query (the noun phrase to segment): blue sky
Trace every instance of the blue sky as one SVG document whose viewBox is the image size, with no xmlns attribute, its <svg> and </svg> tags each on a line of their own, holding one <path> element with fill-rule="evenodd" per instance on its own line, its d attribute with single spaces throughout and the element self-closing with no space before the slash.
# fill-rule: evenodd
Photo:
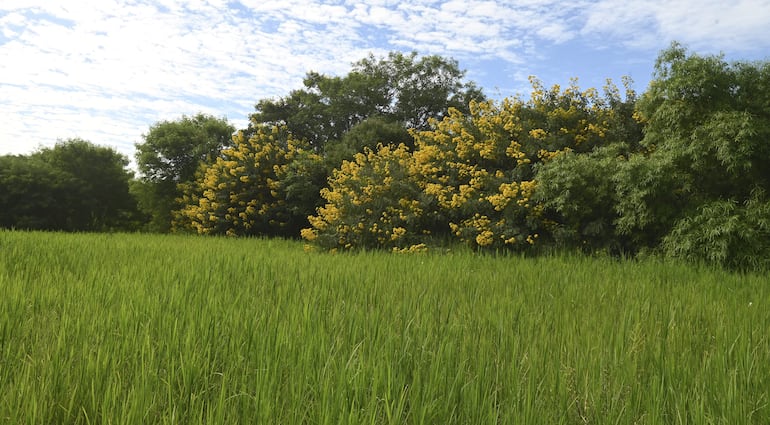
<svg viewBox="0 0 770 425">
<path fill-rule="evenodd" d="M 353 1 L 345 0 L 47 0 L 1 0 L 0 5 L 0 154 L 27 154 L 41 146 L 51 146 L 59 139 L 78 137 L 116 149 L 133 160 L 134 146 L 153 123 L 202 112 L 226 118 L 238 128 L 243 128 L 258 99 L 282 96 L 301 86 L 302 77 L 310 70 L 335 75 L 347 74 L 351 63 L 369 55 L 385 56 L 390 50 L 440 55 L 458 60 L 461 68 L 493 98 L 527 94 L 529 75 L 537 76 L 545 85 L 567 84 L 571 77 L 578 77 L 581 88 L 601 87 L 607 77 L 619 84 L 624 74 L 633 77 L 635 90 L 642 92 L 649 82 L 657 54 L 675 39 L 695 52 L 706 54 L 723 52 L 729 60 L 770 60 L 770 0 L 577 0 L 569 2 L 550 0 Z"/>
</svg>

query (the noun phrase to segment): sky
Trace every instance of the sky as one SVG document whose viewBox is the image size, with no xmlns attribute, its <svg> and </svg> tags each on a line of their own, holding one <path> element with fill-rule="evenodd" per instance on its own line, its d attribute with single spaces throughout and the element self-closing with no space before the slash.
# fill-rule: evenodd
<svg viewBox="0 0 770 425">
<path fill-rule="evenodd" d="M 132 160 L 136 146 L 154 123 L 204 113 L 225 118 L 237 128 L 244 128 L 259 99 L 280 97 L 302 87 L 302 79 L 308 71 L 341 76 L 349 73 L 352 63 L 372 54 L 380 58 L 393 50 L 453 58 L 492 100 L 529 93 L 528 76 L 537 76 L 546 86 L 567 84 L 575 76 L 581 88 L 602 87 L 609 77 L 620 87 L 623 75 L 633 78 L 635 91 L 643 92 L 651 79 L 656 56 L 676 40 L 697 54 L 724 54 L 727 60 L 770 60 L 770 0 L 576 0 L 568 2 L 549 0 L 349 1 L 345 0 L 1 0 L 0 5 L 0 154 L 27 154 L 62 140 L 76 137 L 114 148 Z"/>
</svg>

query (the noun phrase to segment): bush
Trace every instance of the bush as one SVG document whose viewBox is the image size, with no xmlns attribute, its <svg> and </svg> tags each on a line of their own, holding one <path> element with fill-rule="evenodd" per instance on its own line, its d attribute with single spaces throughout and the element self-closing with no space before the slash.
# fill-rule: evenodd
<svg viewBox="0 0 770 425">
<path fill-rule="evenodd" d="M 546 219 L 549 224 L 549 235 L 555 245 L 560 248 L 578 248 L 587 252 L 605 251 L 612 252 L 620 252 L 626 249 L 623 242 L 625 238 L 617 233 L 616 222 L 619 217 L 616 208 L 618 203 L 616 185 L 614 179 L 619 167 L 625 160 L 624 152 L 625 146 L 620 143 L 586 154 L 579 154 L 568 152 L 557 156 L 547 163 L 538 171 L 535 199 L 543 204 Z"/>
<path fill-rule="evenodd" d="M 260 127 L 247 139 L 242 131 L 234 137 L 234 145 L 221 151 L 215 162 L 202 170 L 195 182 L 185 188 L 183 201 L 184 207 L 175 215 L 174 230 L 192 230 L 200 234 L 295 236 L 306 222 L 307 210 L 315 205 L 314 199 L 310 199 L 308 207 L 300 194 L 312 191 L 314 168 L 312 164 L 321 160 L 319 156 L 310 152 L 306 144 L 293 138 L 284 127 Z M 307 176 L 311 181 L 301 181 L 300 176 Z M 289 203 L 287 199 L 295 200 L 303 205 Z"/>
<path fill-rule="evenodd" d="M 376 151 L 366 148 L 363 153 L 355 154 L 352 161 L 344 161 L 339 169 L 335 169 L 327 187 L 321 190 L 321 195 L 328 202 L 317 210 L 317 215 L 308 218 L 313 228 L 303 229 L 302 236 L 309 241 L 313 241 L 323 248 L 330 249 L 370 248 L 375 247 L 399 249 L 408 249 L 420 243 L 422 233 L 424 208 L 421 202 L 421 192 L 414 174 L 413 159 L 407 147 L 402 144 L 398 146 L 379 146 Z"/>
<path fill-rule="evenodd" d="M 664 238 L 663 247 L 668 256 L 681 258 L 695 262 L 704 262 L 741 270 L 770 270 L 770 203 L 765 198 L 765 192 L 756 189 L 751 199 L 742 205 L 734 200 L 719 200 L 706 204 L 698 209 L 698 213 L 680 220 L 669 235 Z"/>
</svg>

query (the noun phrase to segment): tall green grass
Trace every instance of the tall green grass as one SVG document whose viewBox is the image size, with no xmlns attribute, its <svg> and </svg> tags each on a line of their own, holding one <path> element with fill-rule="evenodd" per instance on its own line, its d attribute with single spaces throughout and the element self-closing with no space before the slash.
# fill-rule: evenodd
<svg viewBox="0 0 770 425">
<path fill-rule="evenodd" d="M 427 255 L 397 255 L 384 253 L 324 254 L 303 252 L 301 244 L 289 241 L 140 235 L 23 233 L 0 231 L 0 423 L 57 424 L 238 424 L 551 424 L 770 424 L 770 282 L 763 276 L 733 274 L 653 261 L 635 263 L 576 257 L 523 258 L 484 256 L 467 252 Z"/>
</svg>

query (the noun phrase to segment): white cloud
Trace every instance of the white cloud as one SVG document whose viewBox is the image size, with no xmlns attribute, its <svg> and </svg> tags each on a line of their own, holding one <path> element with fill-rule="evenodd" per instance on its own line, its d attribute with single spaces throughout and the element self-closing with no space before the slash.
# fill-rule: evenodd
<svg viewBox="0 0 770 425">
<path fill-rule="evenodd" d="M 641 0 L 634 2 L 627 2 L 623 0 L 601 0 L 588 10 L 583 33 L 605 35 L 616 40 L 622 40 L 628 45 L 646 48 L 658 49 L 672 41 L 677 40 L 697 50 L 741 52 L 767 50 L 770 46 L 770 39 L 767 35 L 767 28 L 770 28 L 770 0 L 742 0 L 734 1 L 710 0 Z"/>
<path fill-rule="evenodd" d="M 352 63 L 371 52 L 379 56 L 395 49 L 455 57 L 463 67 L 496 64 L 491 69 L 472 69 L 469 75 L 489 78 L 503 74 L 515 86 L 529 74 L 533 64 L 545 64 L 547 47 L 585 38 L 599 47 L 621 41 L 624 45 L 660 50 L 673 38 L 696 47 L 713 46 L 731 51 L 752 46 L 759 51 L 769 51 L 770 45 L 764 30 L 770 26 L 770 0 L 740 0 L 731 3 L 714 0 L 637 0 L 579 0 L 567 3 L 554 0 L 415 0 L 407 2 L 392 0 L 173 0 L 1 0 L 0 5 L 0 147 L 0 152 L 28 152 L 40 144 L 53 144 L 57 138 L 84 137 L 98 143 L 117 147 L 130 157 L 134 145 L 154 122 L 200 111 L 227 117 L 242 128 L 258 99 L 284 95 L 298 86 L 308 70 L 342 75 Z"/>
</svg>

